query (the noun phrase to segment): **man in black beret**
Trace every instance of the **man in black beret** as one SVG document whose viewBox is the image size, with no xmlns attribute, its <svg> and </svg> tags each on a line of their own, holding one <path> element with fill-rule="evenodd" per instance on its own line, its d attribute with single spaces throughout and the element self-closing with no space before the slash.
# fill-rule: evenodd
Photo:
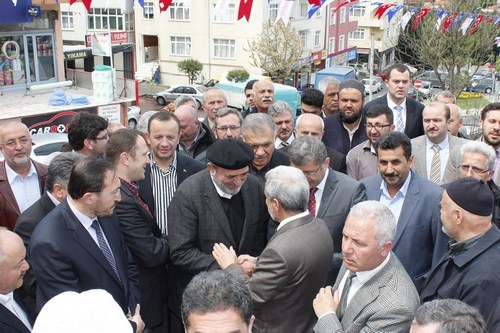
<svg viewBox="0 0 500 333">
<path fill-rule="evenodd" d="M 168 223 L 170 250 L 170 261 L 169 270 L 174 276 L 175 285 L 170 285 L 169 306 L 181 326 L 180 306 L 182 293 L 193 276 L 201 272 L 220 268 L 211 254 L 214 244 L 221 243 L 233 248 L 237 254 L 250 254 L 258 257 L 266 244 L 267 223 L 269 219 L 262 187 L 258 179 L 249 173 L 249 166 L 253 159 L 253 150 L 251 146 L 236 139 L 229 138 L 218 141 L 208 148 L 207 153 L 208 164 L 206 169 L 190 177 L 179 186 L 168 208 Z M 175 332 L 185 331 L 180 327 Z"/>
<path fill-rule="evenodd" d="M 460 300 L 478 309 L 483 317 L 491 324 L 500 320 L 500 312 L 492 310 L 500 297 L 500 230 L 491 221 L 494 203 L 493 193 L 483 181 L 472 178 L 461 178 L 449 184 L 443 194 L 441 204 L 441 218 L 444 232 L 450 236 L 449 252 L 442 259 L 431 271 L 425 282 L 420 294 L 421 301 L 425 302 L 435 299 L 451 298 Z"/>
</svg>

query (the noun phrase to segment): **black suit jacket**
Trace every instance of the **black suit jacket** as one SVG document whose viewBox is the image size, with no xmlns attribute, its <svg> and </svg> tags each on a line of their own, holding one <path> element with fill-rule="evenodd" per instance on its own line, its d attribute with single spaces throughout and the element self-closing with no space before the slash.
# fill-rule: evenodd
<svg viewBox="0 0 500 333">
<path fill-rule="evenodd" d="M 406 99 L 406 114 L 405 133 L 410 139 L 426 134 L 424 133 L 422 113 L 424 108 L 424 105 L 408 97 Z M 363 113 L 365 113 L 371 106 L 380 104 L 388 106 L 387 99 L 387 94 L 383 96 L 371 101 L 365 105 L 364 104 Z"/>
<path fill-rule="evenodd" d="M 330 159 L 330 163 L 329 164 L 330 168 L 334 170 L 345 174 L 347 173 L 346 164 L 346 155 L 343 154 L 327 146 L 325 146 L 325 147 L 327 151 L 327 155 Z M 289 146 L 285 146 L 278 150 L 280 150 L 288 154 L 288 150 Z"/>
<path fill-rule="evenodd" d="M 347 130 L 343 126 L 343 124 L 340 118 L 338 113 L 327 117 L 324 120 L 325 127 L 324 128 L 324 135 L 322 139 L 325 145 L 338 151 L 345 155 L 354 147 L 364 141 L 368 139 L 367 137 L 365 125 L 366 122 L 364 116 L 362 116 L 359 125 L 359 127 L 354 134 L 351 143 Z"/>
<path fill-rule="evenodd" d="M 4 306 L 0 304 L 0 332 L 5 333 L 29 333 L 31 332 L 24 324 L 21 320 L 8 309 Z M 14 299 L 23 310 L 25 310 L 31 325 L 33 325 L 32 319 L 30 315 L 26 310 L 20 296 L 18 294 L 18 290 L 15 290 L 13 296 L 14 294 Z"/>
<path fill-rule="evenodd" d="M 129 310 L 133 313 L 140 297 L 137 267 L 133 260 L 121 233 L 116 215 L 99 218 L 101 227 L 115 258 L 116 264 L 121 280 L 119 281 L 111 266 L 96 243 L 71 210 L 66 198 L 41 221 L 33 233 L 30 242 L 30 260 L 37 282 L 37 309 L 38 313 L 45 303 L 53 297 L 65 291 L 74 291 L 78 293 L 92 289 L 103 289 L 110 293 L 126 315 Z"/>
<path fill-rule="evenodd" d="M 176 169 L 177 175 L 177 187 L 187 178 L 192 175 L 206 168 L 206 164 L 202 162 L 193 159 L 188 156 L 178 153 L 177 154 L 177 165 Z M 144 201 L 149 207 L 154 217 L 155 215 L 155 202 L 151 185 L 151 170 L 149 166 L 145 171 L 145 177 L 143 180 L 136 182 L 139 186 L 139 194 Z"/>
<path fill-rule="evenodd" d="M 46 192 L 45 192 L 40 199 L 22 213 L 17 220 L 14 230 L 23 240 L 26 249 L 29 263 L 29 244 L 33 231 L 42 219 L 51 211 L 56 207 Z M 29 311 L 34 313 L 36 302 L 36 280 L 32 269 L 29 269 L 26 273 L 23 280 L 23 287 L 17 291 L 22 297 Z"/>
<path fill-rule="evenodd" d="M 163 310 L 166 305 L 167 300 L 166 287 L 166 265 L 169 254 L 169 250 L 167 237 L 162 235 L 156 221 L 141 205 L 130 189 L 122 182 L 120 187 L 121 197 L 121 201 L 116 205 L 115 210 L 124 239 L 135 261 L 138 265 L 141 297 L 141 316 L 146 325 L 146 328 L 155 327 L 163 323 Z"/>
</svg>

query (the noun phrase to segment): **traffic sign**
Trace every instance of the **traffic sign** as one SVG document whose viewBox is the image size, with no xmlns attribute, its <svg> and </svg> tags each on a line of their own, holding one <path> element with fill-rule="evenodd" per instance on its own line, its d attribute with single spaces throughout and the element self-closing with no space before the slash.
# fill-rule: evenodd
<svg viewBox="0 0 500 333">
<path fill-rule="evenodd" d="M 417 89 L 419 89 L 423 87 L 423 83 L 422 80 L 415 80 L 414 83 L 414 87 Z"/>
</svg>

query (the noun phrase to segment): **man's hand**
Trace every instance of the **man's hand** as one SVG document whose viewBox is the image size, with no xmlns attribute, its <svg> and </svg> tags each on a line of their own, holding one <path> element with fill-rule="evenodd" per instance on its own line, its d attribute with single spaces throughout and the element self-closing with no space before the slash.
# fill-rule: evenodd
<svg viewBox="0 0 500 333">
<path fill-rule="evenodd" d="M 321 288 L 316 297 L 313 301 L 313 307 L 317 317 L 319 318 L 325 314 L 329 312 L 336 312 L 338 308 L 340 302 L 339 293 L 337 289 L 333 294 L 333 290 L 331 286 L 327 286 L 326 288 Z"/>
<path fill-rule="evenodd" d="M 257 258 L 249 255 L 241 255 L 237 258 L 237 262 L 247 276 L 251 277 L 256 266 Z"/>
<path fill-rule="evenodd" d="M 135 333 L 141 333 L 144 331 L 145 325 L 140 314 L 140 304 L 137 304 L 136 307 L 135 311 L 133 316 L 129 317 L 128 319 L 136 324 L 137 327 Z"/>
<path fill-rule="evenodd" d="M 212 253 L 213 256 L 219 265 L 222 269 L 226 269 L 230 264 L 237 263 L 237 256 L 232 246 L 228 249 L 223 243 L 216 243 L 214 246 Z"/>
</svg>

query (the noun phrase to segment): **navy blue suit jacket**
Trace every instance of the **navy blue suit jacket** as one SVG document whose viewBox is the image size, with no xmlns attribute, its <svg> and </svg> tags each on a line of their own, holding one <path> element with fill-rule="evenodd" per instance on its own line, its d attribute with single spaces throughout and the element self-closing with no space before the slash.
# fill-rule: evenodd
<svg viewBox="0 0 500 333">
<path fill-rule="evenodd" d="M 35 274 L 37 282 L 37 304 L 36 308 L 38 313 L 45 303 L 55 296 L 65 291 L 81 292 L 92 289 L 103 289 L 110 293 L 126 314 L 129 310 L 133 313 L 140 298 L 138 271 L 121 233 L 116 215 L 99 218 L 101 227 L 115 258 L 116 264 L 121 280 L 119 281 L 111 266 L 96 243 L 71 210 L 66 198 L 44 218 L 36 228 L 32 235 L 30 243 L 30 262 Z"/>
<path fill-rule="evenodd" d="M 406 113 L 405 134 L 411 139 L 425 134 L 423 126 L 423 121 L 422 114 L 424 107 L 424 105 L 408 97 L 406 99 Z M 387 94 L 365 104 L 363 110 L 364 115 L 371 106 L 380 104 L 388 106 L 387 99 Z"/>
<path fill-rule="evenodd" d="M 30 331 L 19 318 L 3 305 L 0 305 L 0 332 L 5 333 L 30 333 Z M 18 304 L 22 308 L 26 311 L 23 303 L 21 299 L 22 298 L 17 295 L 17 291 L 14 291 L 14 299 Z M 31 325 L 33 325 L 33 322 L 28 312 L 27 315 Z"/>
<path fill-rule="evenodd" d="M 351 143 L 347 130 L 343 126 L 338 113 L 325 118 L 324 119 L 324 134 L 322 140 L 325 145 L 340 152 L 345 155 L 354 147 L 364 141 L 368 139 L 367 137 L 365 125 L 366 121 L 364 117 L 361 118 L 358 130 L 354 134 Z"/>
<path fill-rule="evenodd" d="M 397 224 L 396 234 L 393 243 L 393 251 L 401 262 L 418 290 L 423 283 L 427 274 L 433 265 L 439 261 L 446 251 L 449 238 L 442 232 L 440 216 L 440 203 L 443 189 L 412 171 L 410 182 Z M 379 201 L 382 193 L 380 186 L 383 178 L 379 174 L 360 180 L 365 186 L 368 199 Z"/>
</svg>

